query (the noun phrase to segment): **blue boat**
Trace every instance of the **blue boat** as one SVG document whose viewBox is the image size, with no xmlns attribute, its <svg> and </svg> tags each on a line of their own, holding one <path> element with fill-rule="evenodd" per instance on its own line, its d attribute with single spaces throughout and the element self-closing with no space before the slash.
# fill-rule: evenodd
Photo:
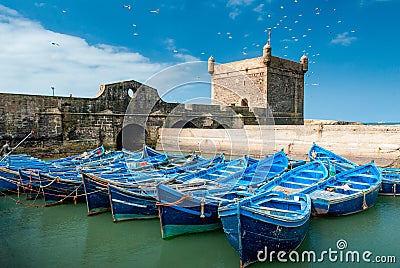
<svg viewBox="0 0 400 268">
<path fill-rule="evenodd" d="M 298 193 L 304 190 L 317 184 L 321 181 L 325 180 L 328 176 L 328 172 L 326 168 L 322 162 L 318 161 L 314 161 L 297 167 L 289 171 L 284 173 L 280 176 L 260 187 L 255 191 L 259 193 L 270 191 L 275 191 L 282 192 L 286 194 Z"/>
<path fill-rule="evenodd" d="M 341 172 L 348 171 L 346 170 L 352 169 L 358 166 L 356 163 L 354 163 L 347 159 L 328 150 L 320 146 L 319 146 L 315 143 L 314 142 L 308 153 L 310 160 L 318 160 L 322 162 L 326 166 L 329 171 L 329 175 L 332 176 Z"/>
<path fill-rule="evenodd" d="M 225 206 L 221 206 L 218 210 L 223 226 L 224 231 L 229 242 L 239 255 L 240 259 L 240 267 L 245 267 L 253 263 L 260 261 L 270 261 L 281 252 L 289 253 L 299 247 L 307 234 L 311 211 L 311 202 L 310 197 L 304 194 L 295 194 L 287 195 L 281 192 L 275 192 L 265 192 L 242 200 L 238 202 L 232 202 Z"/>
<path fill-rule="evenodd" d="M 382 174 L 382 182 L 381 187 L 379 193 L 380 195 L 395 196 L 399 196 L 400 194 L 400 169 L 396 168 L 380 168 L 380 170 Z"/>
<path fill-rule="evenodd" d="M 216 190 L 212 184 L 205 193 L 196 194 L 196 192 L 191 192 L 190 197 L 183 189 L 178 190 L 166 185 L 159 185 L 157 188 L 157 197 L 159 201 L 159 214 L 162 233 L 162 238 L 170 238 L 179 235 L 190 233 L 209 231 L 221 228 L 221 222 L 218 216 L 218 209 L 224 202 L 228 202 L 235 198 L 243 198 L 251 195 L 256 188 L 285 171 L 288 165 L 288 161 L 285 154 L 281 151 L 274 155 L 249 165 L 246 157 L 234 160 L 230 164 L 231 166 L 222 170 L 218 170 L 214 173 L 207 175 L 209 180 L 218 183 Z"/>
<path fill-rule="evenodd" d="M 312 201 L 312 210 L 313 215 L 332 215 L 336 216 L 347 215 L 359 212 L 373 206 L 376 202 L 379 191 L 381 185 L 382 177 L 380 170 L 371 161 L 371 163 L 343 172 L 320 183 L 310 188 L 306 189 L 303 193 L 308 194 Z"/>
<path fill-rule="evenodd" d="M 105 212 L 110 211 L 111 207 L 108 190 L 108 185 L 113 182 L 120 183 L 126 182 L 131 183 L 139 183 L 144 181 L 148 182 L 151 181 L 154 183 L 161 181 L 170 179 L 169 173 L 174 174 L 175 171 L 178 172 L 179 167 L 175 167 L 173 173 L 170 169 L 164 170 L 165 165 L 172 162 L 177 163 L 181 162 L 185 163 L 190 162 L 189 158 L 197 158 L 193 155 L 172 155 L 162 154 L 136 160 L 136 163 L 140 163 L 136 167 L 130 166 L 127 173 L 110 172 L 97 174 L 86 170 L 87 171 L 82 172 L 82 179 L 84 186 L 85 193 L 88 210 L 88 215 L 93 215 Z"/>
<path fill-rule="evenodd" d="M 113 220 L 115 222 L 126 220 L 141 219 L 156 218 L 158 215 L 156 188 L 148 185 L 125 183 L 116 183 L 110 182 L 108 186 L 108 190 Z M 167 169 L 166 174 L 168 175 L 172 175 L 170 182 L 174 182 L 179 181 L 179 177 L 185 177 L 186 173 L 194 177 L 196 173 L 211 173 L 213 170 L 218 168 L 218 165 L 224 162 L 224 156 L 219 156 L 210 160 L 199 157 L 198 156 L 196 161 L 190 162 L 185 165 L 176 167 L 175 172 L 175 176 L 172 172 L 173 168 Z M 203 186 L 204 182 L 191 183 L 187 182 L 184 184 L 175 184 L 174 187 L 178 188 L 182 185 L 186 186 L 190 184 L 192 187 Z M 163 181 L 163 183 L 167 183 L 167 181 Z"/>
<path fill-rule="evenodd" d="M 278 176 L 288 169 L 289 164 L 289 160 L 283 150 L 282 150 L 266 158 L 248 163 L 248 166 L 245 170 L 241 176 L 234 177 L 230 176 L 224 179 L 217 180 L 221 184 L 229 184 L 234 187 L 239 186 L 247 188 L 249 187 L 256 188 L 268 181 Z"/>
<path fill-rule="evenodd" d="M 359 166 L 359 165 L 348 160 L 343 157 L 332 152 L 314 143 L 309 151 L 309 155 L 310 159 L 315 160 L 319 160 L 323 162 L 330 171 L 330 175 L 333 176 L 337 173 L 343 172 L 355 168 Z M 382 173 L 382 181 L 379 193 L 381 195 L 395 196 L 400 195 L 400 169 L 396 168 L 384 168 L 378 167 Z"/>
</svg>

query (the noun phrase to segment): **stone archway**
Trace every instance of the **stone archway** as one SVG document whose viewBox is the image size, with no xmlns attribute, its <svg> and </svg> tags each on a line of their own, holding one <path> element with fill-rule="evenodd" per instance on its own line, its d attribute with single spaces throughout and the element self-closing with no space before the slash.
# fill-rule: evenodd
<svg viewBox="0 0 400 268">
<path fill-rule="evenodd" d="M 116 144 L 117 150 L 121 150 L 124 149 L 132 151 L 140 150 L 146 142 L 146 138 L 148 135 L 147 131 L 141 126 L 136 124 L 129 124 L 124 127 L 118 134 L 116 140 Z"/>
</svg>

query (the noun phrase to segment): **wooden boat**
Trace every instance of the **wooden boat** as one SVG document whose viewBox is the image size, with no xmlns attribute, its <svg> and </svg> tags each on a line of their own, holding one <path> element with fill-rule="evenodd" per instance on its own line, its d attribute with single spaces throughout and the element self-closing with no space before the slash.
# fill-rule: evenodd
<svg viewBox="0 0 400 268">
<path fill-rule="evenodd" d="M 289 160 L 283 150 L 282 150 L 266 158 L 248 163 L 248 167 L 244 170 L 243 174 L 238 174 L 241 176 L 234 177 L 230 176 L 224 179 L 217 180 L 221 184 L 229 184 L 235 187 L 237 186 L 257 188 L 262 184 L 281 174 L 288 169 Z"/>
<path fill-rule="evenodd" d="M 275 252 L 275 257 L 281 251 L 288 253 L 294 250 L 301 244 L 307 233 L 308 229 L 311 210 L 311 202 L 310 197 L 304 194 L 295 194 L 287 195 L 281 192 L 266 192 L 244 199 L 238 202 L 232 202 L 225 206 L 221 206 L 218 210 L 223 226 L 224 231 L 229 242 L 239 255 L 240 259 L 240 267 L 245 267 L 258 261 L 269 260 L 269 253 Z"/>
<path fill-rule="evenodd" d="M 142 219 L 155 218 L 158 216 L 156 187 L 147 185 L 126 183 L 117 183 L 110 182 L 108 185 L 108 191 L 113 221 L 116 222 L 125 220 Z M 195 173 L 210 173 L 218 168 L 224 161 L 224 156 L 217 156 L 210 160 L 198 157 L 196 161 L 187 164 L 183 166 L 178 166 L 174 173 L 171 172 L 171 169 L 167 170 L 166 175 L 172 175 L 171 180 L 161 182 L 164 183 L 170 183 L 179 182 L 179 177 L 185 177 L 188 173 L 194 178 L 196 177 Z M 188 179 L 185 183 L 175 183 L 174 187 L 177 189 L 190 186 L 193 187 L 205 186 L 203 181 L 191 183 Z"/>
<path fill-rule="evenodd" d="M 371 163 L 343 172 L 320 183 L 310 188 L 306 189 L 303 193 L 308 194 L 312 200 L 313 208 L 312 214 L 316 215 L 333 215 L 338 216 L 356 213 L 364 210 L 374 205 L 377 199 L 378 194 L 382 179 L 381 173 L 377 167 L 371 161 Z"/>
<path fill-rule="evenodd" d="M 382 174 L 382 182 L 381 187 L 379 193 L 381 195 L 399 196 L 400 194 L 400 169 L 396 168 L 380 168 L 380 170 Z"/>
<path fill-rule="evenodd" d="M 348 160 L 343 157 L 317 145 L 316 146 L 315 142 L 309 151 L 309 155 L 310 159 L 315 160 L 319 160 L 323 162 L 330 171 L 332 177 L 337 173 L 343 172 L 355 168 L 359 166 L 359 165 Z M 386 195 L 395 196 L 400 195 L 400 169 L 396 168 L 384 168 L 378 167 L 382 173 L 382 181 L 381 186 L 379 192 L 380 195 Z"/>
<path fill-rule="evenodd" d="M 128 173 L 124 174 L 113 173 L 113 172 L 106 174 L 94 174 L 86 171 L 82 172 L 82 176 L 88 209 L 88 215 L 93 215 L 112 210 L 108 193 L 108 185 L 113 182 L 120 183 L 126 182 L 131 183 L 139 183 L 145 181 L 154 180 L 154 183 L 168 179 L 181 169 L 183 165 L 174 167 L 170 169 L 164 169 L 165 165 L 172 162 L 176 163 L 185 159 L 185 164 L 191 161 L 196 161 L 197 156 L 191 155 L 158 155 L 138 160 L 138 162 L 143 164 L 135 168 L 131 167 L 128 169 Z M 164 158 L 165 156 L 168 161 L 166 163 Z M 160 165 L 161 161 L 164 165 Z M 194 159 L 190 160 L 191 156 Z"/>
<path fill-rule="evenodd" d="M 255 191 L 258 192 L 276 191 L 288 194 L 297 193 L 302 191 L 317 184 L 321 181 L 325 180 L 328 176 L 328 172 L 326 168 L 322 162 L 318 161 L 314 161 L 297 167 L 289 171 L 284 173 L 280 176 L 260 187 Z"/>
<path fill-rule="evenodd" d="M 313 144 L 308 153 L 310 160 L 318 160 L 322 162 L 326 167 L 329 171 L 329 176 L 334 176 L 334 175 L 354 168 L 358 166 L 357 164 L 350 161 L 345 158 L 330 151 L 314 143 Z"/>
<path fill-rule="evenodd" d="M 228 168 L 224 170 L 218 170 L 213 174 L 209 174 L 208 177 L 216 175 L 218 179 L 210 179 L 218 184 L 217 190 L 212 184 L 205 193 L 192 193 L 188 196 L 183 189 L 178 190 L 166 185 L 161 185 L 157 186 L 157 198 L 160 202 L 158 202 L 160 222 L 162 233 L 162 238 L 169 238 L 183 234 L 208 231 L 221 228 L 221 222 L 218 216 L 218 207 L 224 203 L 236 198 L 243 198 L 249 196 L 254 189 L 266 181 L 280 174 L 287 168 L 288 162 L 285 154 L 281 151 L 274 155 L 248 166 L 246 157 L 235 160 L 230 164 L 236 169 Z M 225 172 L 231 170 L 230 173 Z"/>
</svg>

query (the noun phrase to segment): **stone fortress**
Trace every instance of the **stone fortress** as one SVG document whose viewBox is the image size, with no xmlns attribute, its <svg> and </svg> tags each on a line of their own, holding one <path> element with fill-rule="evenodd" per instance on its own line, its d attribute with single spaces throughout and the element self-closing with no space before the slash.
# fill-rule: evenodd
<svg viewBox="0 0 400 268">
<path fill-rule="evenodd" d="M 304 74 L 307 70 L 307 58 L 303 56 L 298 63 L 272 56 L 269 40 L 261 57 L 217 65 L 211 56 L 208 62 L 208 70 L 212 79 L 212 95 L 213 105 L 168 103 L 162 100 L 155 89 L 134 81 L 125 81 L 103 85 L 95 98 L 83 98 L 0 93 L 0 143 L 10 140 L 15 144 L 29 133 L 32 128 L 37 133 L 30 138 L 27 147 L 34 147 L 36 151 L 67 151 L 72 148 L 92 148 L 100 144 L 113 148 L 137 149 L 145 142 L 155 147 L 159 138 L 159 128 L 177 128 L 224 129 L 242 128 L 246 125 L 271 124 L 271 123 L 289 125 L 303 124 Z M 270 117 L 265 120 L 258 120 L 259 116 Z M 143 118 L 140 120 L 129 120 L 129 118 Z M 129 138 L 124 136 L 124 132 L 129 133 Z"/>
<path fill-rule="evenodd" d="M 269 108 L 277 118 L 291 118 L 295 124 L 303 124 L 304 84 L 304 75 L 308 70 L 308 59 L 306 55 L 302 56 L 299 63 L 272 56 L 272 50 L 269 37 L 268 43 L 263 47 L 263 56 L 224 64 L 215 65 L 215 59 L 211 56 L 208 61 L 208 71 L 212 78 L 212 84 L 211 93 L 212 99 L 215 104 L 221 103 L 226 105 L 239 106 L 243 106 Z"/>
<path fill-rule="evenodd" d="M 229 152 L 228 148 L 244 141 L 227 142 L 227 137 L 233 134 L 245 132 L 251 148 L 244 153 L 257 155 L 263 143 L 271 142 L 271 146 L 261 154 L 270 154 L 283 148 L 289 156 L 304 159 L 313 141 L 355 161 L 360 157 L 367 162 L 374 158 L 378 164 L 389 164 L 400 159 L 400 126 L 378 125 L 334 125 L 322 121 L 312 124 L 304 122 L 304 75 L 308 69 L 308 60 L 306 56 L 301 56 L 299 63 L 272 56 L 271 42 L 267 42 L 260 57 L 222 64 L 217 64 L 212 56 L 208 61 L 208 71 L 211 76 L 212 105 L 196 104 L 168 103 L 161 99 L 156 89 L 132 80 L 102 85 L 98 94 L 93 98 L 84 98 L 0 93 L 0 143 L 4 144 L 6 140 L 12 140 L 12 147 L 20 141 L 33 129 L 35 133 L 16 152 L 26 152 L 38 156 L 60 153 L 74 153 L 93 148 L 101 144 L 109 148 L 122 149 L 138 149 L 145 143 L 158 149 L 168 150 L 178 143 L 182 151 L 193 151 L 199 148 L 201 143 L 213 143 L 217 152 Z M 273 141 L 267 141 L 260 137 L 259 129 L 272 129 L 274 136 Z"/>
</svg>

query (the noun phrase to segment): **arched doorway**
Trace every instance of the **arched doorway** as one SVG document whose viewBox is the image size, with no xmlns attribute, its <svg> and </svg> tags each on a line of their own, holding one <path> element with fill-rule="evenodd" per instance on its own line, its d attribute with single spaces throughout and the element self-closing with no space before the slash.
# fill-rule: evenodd
<svg viewBox="0 0 400 268">
<path fill-rule="evenodd" d="M 241 100 L 241 106 L 249 107 L 248 106 L 248 100 L 245 98 Z"/>
<path fill-rule="evenodd" d="M 118 133 L 116 140 L 116 144 L 117 150 L 121 150 L 124 149 L 132 151 L 138 150 L 142 148 L 145 143 L 146 137 L 148 136 L 147 132 L 142 126 L 135 124 L 130 124 L 126 126 Z"/>
</svg>

